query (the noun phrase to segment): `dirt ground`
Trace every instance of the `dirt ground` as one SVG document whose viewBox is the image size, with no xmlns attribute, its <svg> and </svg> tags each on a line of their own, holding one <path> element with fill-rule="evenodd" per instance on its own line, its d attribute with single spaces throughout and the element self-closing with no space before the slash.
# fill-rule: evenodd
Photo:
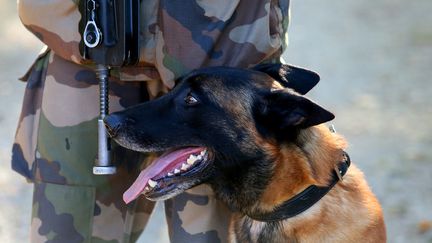
<svg viewBox="0 0 432 243">
<path fill-rule="evenodd" d="M 319 72 L 323 79 L 311 94 L 313 98 L 336 114 L 335 125 L 338 132 L 344 135 L 350 143 L 349 152 L 353 160 L 365 173 L 369 183 L 383 205 L 387 227 L 389 242 L 432 242 L 432 148 L 432 122 L 432 79 L 432 13 L 432 0 L 405 1 L 401 0 L 379 0 L 375 1 L 337 0 L 330 1 L 302 0 L 292 2 L 292 20 L 290 30 L 290 44 L 285 57 L 287 62 L 310 68 Z M 16 79 L 25 72 L 42 45 L 20 25 L 13 1 L 0 0 L 0 41 L 0 133 L 0 242 L 28 242 L 31 208 L 31 185 L 10 169 L 10 151 L 21 104 L 24 85 Z M 160 206 L 140 242 L 168 242 Z"/>
</svg>

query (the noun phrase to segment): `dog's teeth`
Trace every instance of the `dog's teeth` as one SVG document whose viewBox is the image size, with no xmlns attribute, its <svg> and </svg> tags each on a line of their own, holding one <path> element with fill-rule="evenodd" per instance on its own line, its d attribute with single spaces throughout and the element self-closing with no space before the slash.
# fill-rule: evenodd
<svg viewBox="0 0 432 243">
<path fill-rule="evenodd" d="M 180 172 L 180 170 L 176 169 L 174 170 L 174 174 L 179 174 Z"/>
<path fill-rule="evenodd" d="M 148 185 L 153 188 L 154 187 L 157 185 L 157 182 L 150 179 L 149 178 Z"/>
<path fill-rule="evenodd" d="M 145 191 L 149 191 L 150 189 L 147 185 L 145 188 Z"/>
<path fill-rule="evenodd" d="M 173 176 L 174 174 L 170 172 L 169 171 L 167 175 L 169 176 Z"/>
<path fill-rule="evenodd" d="M 202 159 L 202 155 L 201 154 L 197 156 L 197 160 L 201 160 Z"/>
<path fill-rule="evenodd" d="M 207 153 L 207 150 L 202 150 L 204 151 L 201 151 L 200 155 L 203 156 Z"/>
<path fill-rule="evenodd" d="M 186 162 L 188 162 L 186 163 L 190 165 L 194 164 L 195 160 L 191 159 L 193 158 L 188 158 Z"/>
<path fill-rule="evenodd" d="M 183 171 L 187 170 L 187 169 L 191 166 L 185 163 L 183 163 L 181 167 L 182 172 Z"/>
</svg>

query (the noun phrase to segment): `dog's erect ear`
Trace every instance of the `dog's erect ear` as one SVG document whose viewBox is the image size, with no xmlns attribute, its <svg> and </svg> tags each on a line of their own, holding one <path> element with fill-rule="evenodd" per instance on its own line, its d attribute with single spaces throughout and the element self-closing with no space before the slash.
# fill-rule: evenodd
<svg viewBox="0 0 432 243">
<path fill-rule="evenodd" d="M 267 74 L 273 78 L 281 83 L 284 87 L 292 89 L 301 94 L 305 94 L 313 88 L 320 80 L 320 76 L 316 73 L 312 71 L 306 69 L 285 64 L 261 64 L 252 68 L 253 70 L 263 72 Z"/>
<path fill-rule="evenodd" d="M 256 113 L 257 123 L 260 126 L 264 126 L 267 130 L 271 130 L 276 133 L 289 131 L 295 128 L 305 128 L 317 125 L 332 120 L 335 116 L 330 112 L 305 97 L 295 93 L 288 89 L 265 93 L 261 98 L 262 100 L 258 102 L 255 112 Z"/>
</svg>

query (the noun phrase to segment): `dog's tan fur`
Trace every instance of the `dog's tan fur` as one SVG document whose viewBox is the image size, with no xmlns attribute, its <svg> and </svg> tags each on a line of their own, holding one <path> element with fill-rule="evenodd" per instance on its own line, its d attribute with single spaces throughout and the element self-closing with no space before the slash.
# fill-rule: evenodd
<svg viewBox="0 0 432 243">
<path fill-rule="evenodd" d="M 362 173 L 355 165 L 351 165 L 342 181 L 338 182 L 334 188 L 315 205 L 299 215 L 279 222 L 280 230 L 273 242 L 370 242 L 377 243 L 386 241 L 386 232 L 381 208 L 378 201 L 369 188 Z M 273 156 L 276 162 L 274 169 L 274 175 L 256 207 L 266 211 L 270 211 L 283 202 L 289 199 L 312 184 L 324 186 L 328 185 L 336 164 L 342 161 L 341 151 L 346 147 L 345 140 L 337 134 L 331 133 L 323 124 L 302 131 L 299 137 L 299 145 L 278 145 L 268 141 L 263 144 Z M 246 216 L 238 213 L 232 218 L 230 226 L 230 242 L 236 242 L 236 234 L 245 234 L 243 225 L 248 219 L 250 227 L 249 237 L 253 242 L 257 242 L 258 238 L 266 223 L 253 220 Z"/>
</svg>

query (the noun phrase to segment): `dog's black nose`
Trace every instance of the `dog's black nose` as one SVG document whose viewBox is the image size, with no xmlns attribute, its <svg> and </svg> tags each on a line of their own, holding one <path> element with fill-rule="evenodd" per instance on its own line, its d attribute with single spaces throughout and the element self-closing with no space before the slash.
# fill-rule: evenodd
<svg viewBox="0 0 432 243">
<path fill-rule="evenodd" d="M 109 115 L 104 118 L 104 123 L 108 133 L 110 137 L 114 137 L 118 135 L 117 134 L 119 130 L 122 125 L 122 119 L 120 116 L 113 114 Z"/>
</svg>

